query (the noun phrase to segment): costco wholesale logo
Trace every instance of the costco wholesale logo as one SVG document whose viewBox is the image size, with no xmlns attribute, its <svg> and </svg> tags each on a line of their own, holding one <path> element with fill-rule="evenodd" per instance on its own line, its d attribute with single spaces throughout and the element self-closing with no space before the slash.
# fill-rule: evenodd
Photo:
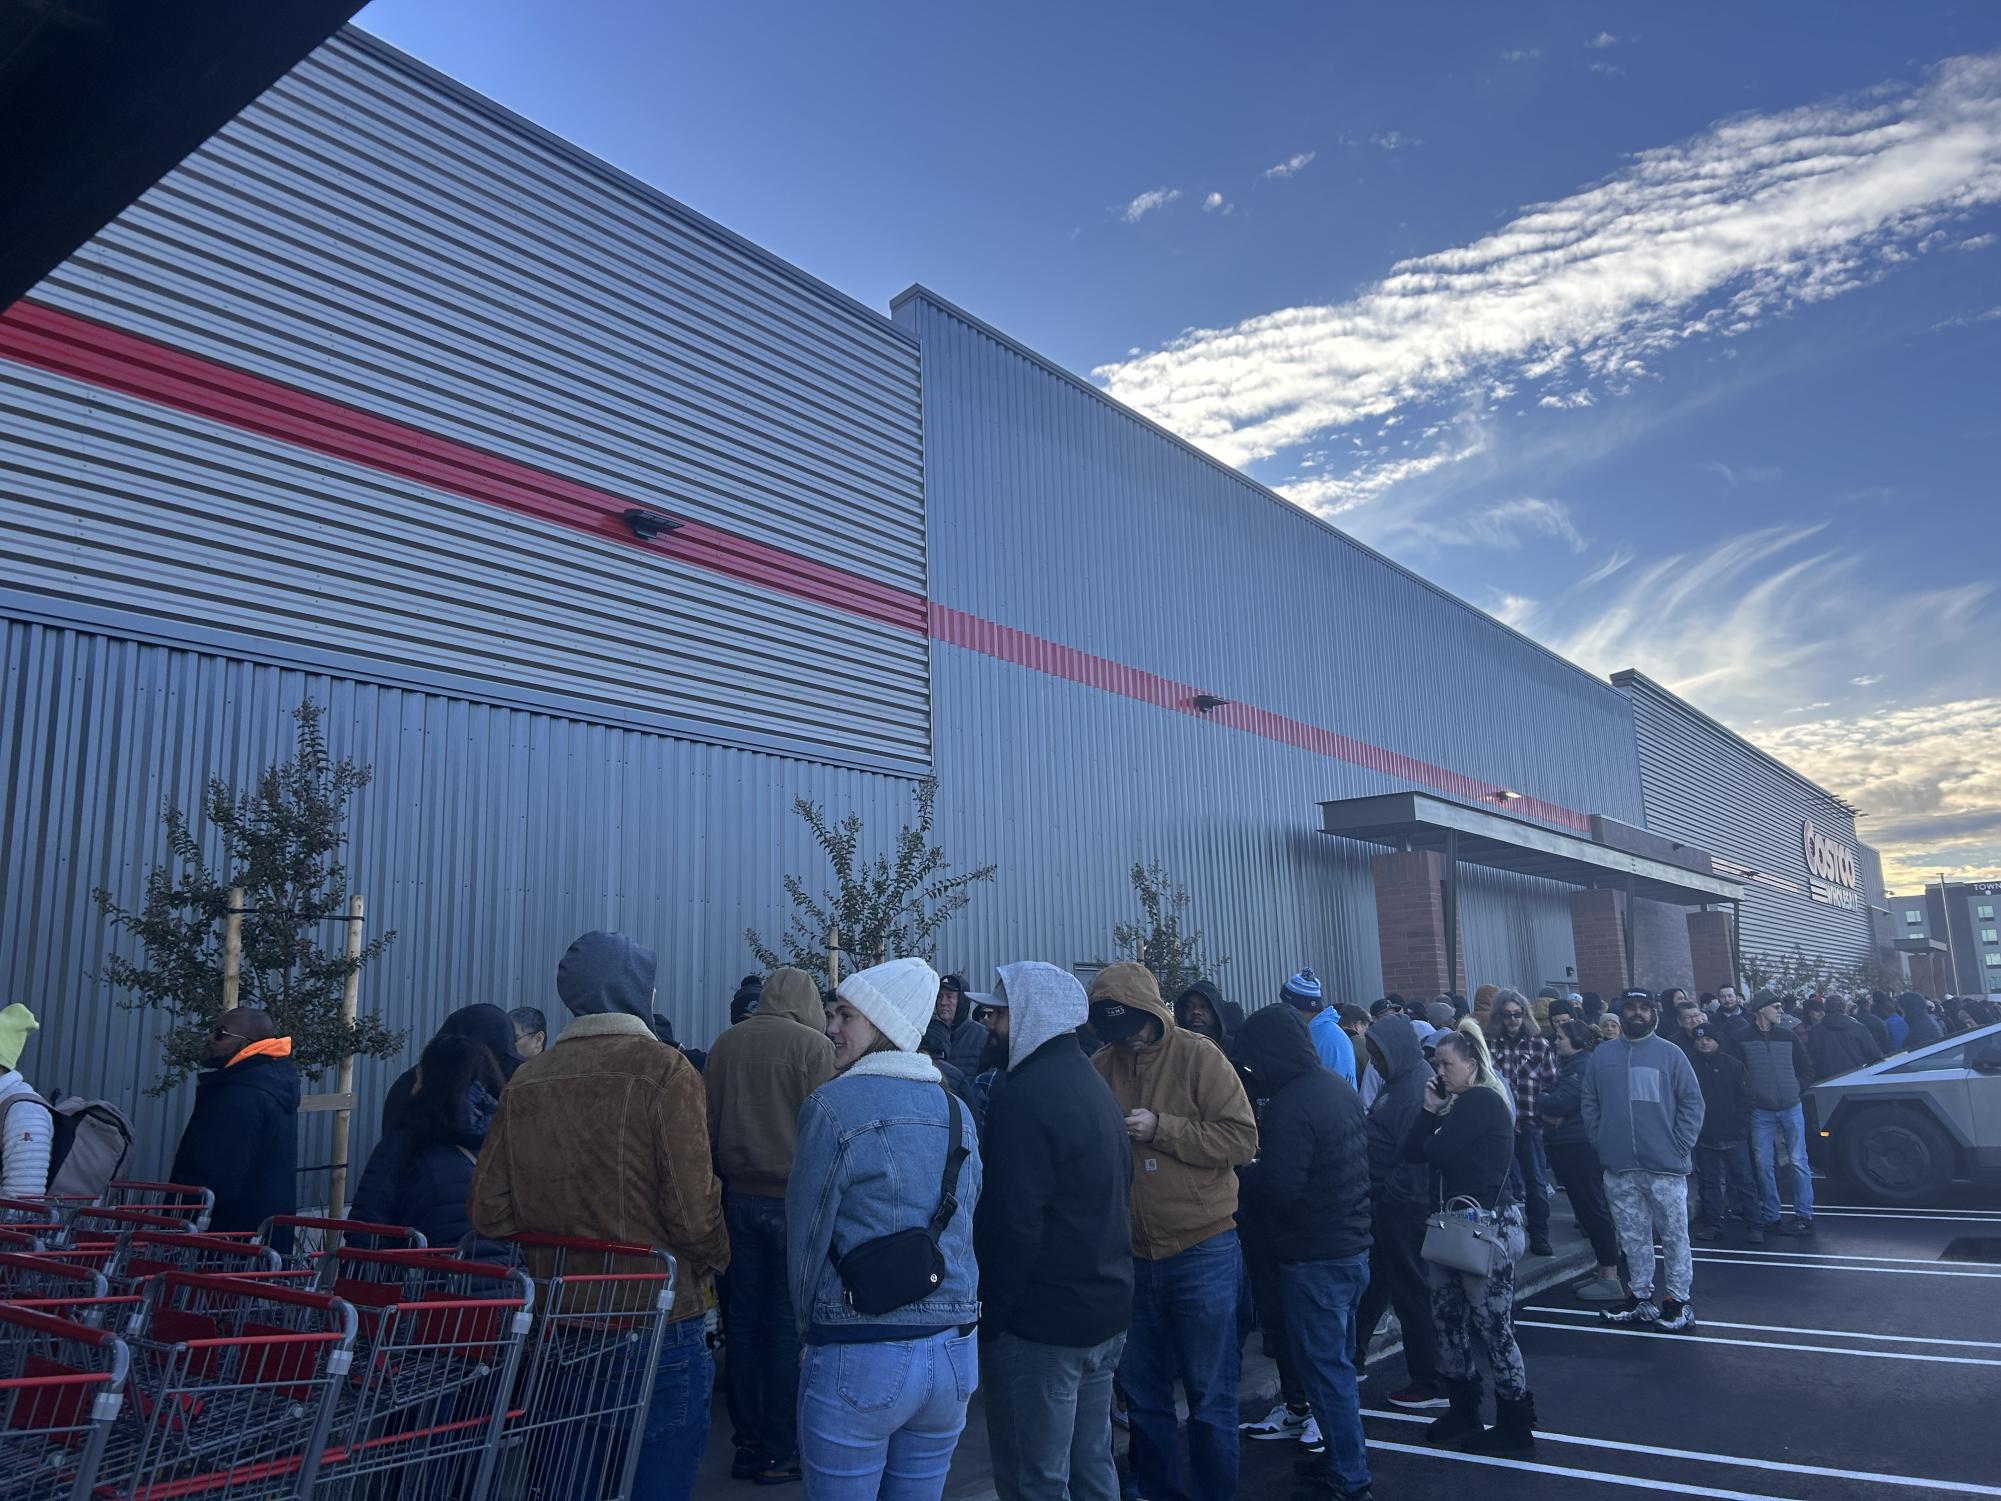
<svg viewBox="0 0 2001 1501">
<path fill-rule="evenodd" d="M 1803 846 L 1807 867 L 1815 879 L 1809 882 L 1809 895 L 1816 902 L 1857 911 L 1860 904 L 1855 888 L 1858 882 L 1855 853 L 1849 846 L 1818 832 L 1809 818 L 1803 821 Z"/>
</svg>

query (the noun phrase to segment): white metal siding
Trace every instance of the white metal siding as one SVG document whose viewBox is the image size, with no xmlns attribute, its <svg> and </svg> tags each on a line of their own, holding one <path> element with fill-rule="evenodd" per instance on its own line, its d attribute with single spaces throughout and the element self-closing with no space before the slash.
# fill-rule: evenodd
<svg viewBox="0 0 2001 1501">
<path fill-rule="evenodd" d="M 841 569 L 921 598 L 925 587 L 919 373 L 914 343 L 887 321 L 351 28 L 318 51 L 35 290 L 35 301 Z M 909 769 L 928 758 L 927 648 L 922 636 L 639 552 L 0 360 L 1 465 L 28 476 L 9 490 L 4 575 L 14 586 L 94 603 L 108 585 L 127 606 L 343 651 L 544 688 L 670 717 L 728 741 L 738 734 Z"/>
</svg>

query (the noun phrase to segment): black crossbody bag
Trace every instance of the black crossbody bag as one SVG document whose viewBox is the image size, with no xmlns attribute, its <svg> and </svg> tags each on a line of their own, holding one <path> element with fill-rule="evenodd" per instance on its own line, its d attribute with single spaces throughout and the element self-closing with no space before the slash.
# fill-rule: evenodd
<svg viewBox="0 0 2001 1501">
<path fill-rule="evenodd" d="M 963 1162 L 969 1154 L 962 1141 L 962 1116 L 957 1098 L 946 1089 L 950 1138 L 942 1178 L 939 1204 L 926 1226 L 898 1231 L 866 1241 L 841 1256 L 829 1242 L 828 1255 L 844 1287 L 848 1307 L 866 1316 L 881 1316 L 931 1295 L 941 1284 L 946 1270 L 939 1240 L 958 1208 L 956 1189 Z"/>
</svg>

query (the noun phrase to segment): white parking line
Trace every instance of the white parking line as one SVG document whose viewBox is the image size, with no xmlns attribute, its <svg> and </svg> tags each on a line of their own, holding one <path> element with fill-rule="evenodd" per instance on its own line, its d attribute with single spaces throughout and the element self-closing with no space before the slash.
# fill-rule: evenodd
<svg viewBox="0 0 2001 1501">
<path fill-rule="evenodd" d="M 1568 1332 L 1729 1345 L 1744 1348 L 1805 1352 L 1826 1355 L 1895 1359 L 1918 1362 L 1954 1364 L 1985 1367 L 2001 1367 L 2001 1359 L 1940 1355 L 1912 1352 L 1865 1349 L 1846 1349 L 1838 1346 L 1741 1339 L 1718 1336 L 1614 1326 L 1575 1325 L 1518 1318 L 1514 1321 L 1517 1328 L 1537 1328 Z"/>
<path fill-rule="evenodd" d="M 1699 1254 L 1707 1253 L 1750 1258 L 1781 1258 L 1791 1260 L 1823 1260 L 1883 1263 L 1936 1267 L 1941 1264 L 1938 1257 L 1910 1258 L 1831 1252 L 1792 1252 L 1752 1248 L 1728 1247 L 1705 1247 Z"/>
<path fill-rule="evenodd" d="M 1697 1252 L 1692 1259 L 1700 1263 L 1762 1267 L 1768 1269 L 1817 1271 L 1826 1270 L 1885 1275 L 1903 1275 L 2001 1280 L 2001 1271 L 1991 1272 L 1947 1269 L 1851 1265 L 1822 1261 L 1805 1264 L 1768 1260 L 1759 1260 L 1733 1253 Z"/>
<path fill-rule="evenodd" d="M 1550 1442 L 1743 1468 L 1891 1485 L 1964 1494 L 2001 1497 L 2001 1488 L 1968 1482 L 1955 1482 L 1738 1456 L 1725 1455 L 1557 1433 L 1537 1429 L 1537 1442 Z M 1362 1416 L 1408 1422 L 1429 1422 L 1423 1417 L 1403 1412 L 1363 1409 Z M 1440 1452 L 1427 1446 L 1424 1452 Z M 1648 1481 L 1649 1486 L 1666 1484 Z"/>
<path fill-rule="evenodd" d="M 1890 1343 L 1908 1343 L 2001 1350 L 2001 1342 L 1883 1334 L 1848 1330 L 1834 1330 L 1744 1323 L 1702 1318 L 1699 1325 L 1704 1328 L 1724 1328 L 1767 1332 L 1820 1335 L 1828 1337 L 1867 1340 Z M 1599 1316 L 1595 1310 L 1556 1308 L 1537 1308 L 1526 1311 L 1541 1315 L 1556 1315 L 1594 1321 Z"/>
<path fill-rule="evenodd" d="M 1815 1214 L 1836 1213 L 1852 1217 L 1870 1217 L 1915 1220 L 1937 1220 L 1975 1222 L 2001 1221 L 2001 1210 L 1980 1210 L 1908 1209 L 1891 1206 L 1829 1205 L 1816 1203 Z"/>
<path fill-rule="evenodd" d="M 1532 1473 L 1540 1473 L 1662 1493 L 1712 1498 L 1716 1501 L 1784 1501 L 1767 1493 L 1756 1493 L 1629 1476 L 1559 1465 L 1465 1453 L 1450 1449 L 1366 1439 L 1367 1447 L 1371 1449 Z"/>
</svg>

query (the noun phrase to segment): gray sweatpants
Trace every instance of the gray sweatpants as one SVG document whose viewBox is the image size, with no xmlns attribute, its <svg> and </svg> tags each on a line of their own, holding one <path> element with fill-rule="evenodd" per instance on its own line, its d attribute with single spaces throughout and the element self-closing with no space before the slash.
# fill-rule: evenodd
<svg viewBox="0 0 2001 1501">
<path fill-rule="evenodd" d="M 1637 1299 L 1651 1299 L 1654 1289 L 1654 1239 L 1658 1233 L 1666 1269 L 1666 1296 L 1685 1303 L 1691 1295 L 1693 1269 L 1689 1231 L 1687 1180 L 1680 1174 L 1636 1171 L 1605 1172 L 1604 1184 L 1613 1219 L 1627 1263 L 1630 1290 Z"/>
</svg>

